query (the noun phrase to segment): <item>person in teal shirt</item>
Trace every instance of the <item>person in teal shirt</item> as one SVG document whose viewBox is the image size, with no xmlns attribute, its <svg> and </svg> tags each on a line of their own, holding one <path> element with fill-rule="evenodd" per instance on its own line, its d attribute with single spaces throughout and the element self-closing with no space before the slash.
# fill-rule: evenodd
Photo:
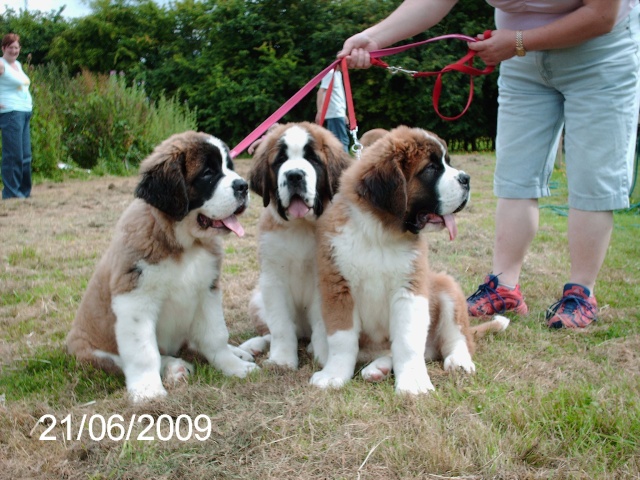
<svg viewBox="0 0 640 480">
<path fill-rule="evenodd" d="M 21 64 L 17 59 L 20 52 L 20 38 L 17 34 L 11 33 L 3 37 L 1 46 L 3 54 L 0 60 L 0 128 L 2 132 L 2 156 L 1 173 L 3 185 L 2 199 L 17 198 L 26 198 L 30 196 L 32 186 L 31 171 L 32 155 L 30 133 L 30 121 L 32 113 L 32 98 L 29 91 L 30 79 L 24 72 Z"/>
</svg>

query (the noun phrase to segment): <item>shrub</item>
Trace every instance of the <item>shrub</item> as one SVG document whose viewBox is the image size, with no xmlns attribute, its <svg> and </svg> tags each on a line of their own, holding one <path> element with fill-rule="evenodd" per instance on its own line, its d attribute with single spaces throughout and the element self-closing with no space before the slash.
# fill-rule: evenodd
<svg viewBox="0 0 640 480">
<path fill-rule="evenodd" d="M 162 94 L 155 103 L 148 98 L 142 85 L 137 84 L 127 85 L 125 74 L 100 75 L 84 71 L 72 78 L 65 67 L 50 64 L 31 68 L 34 102 L 34 113 L 32 123 L 33 171 L 47 178 L 56 178 L 59 174 L 58 163 L 66 163 L 93 170 L 97 173 L 122 174 L 136 170 L 139 163 L 160 141 L 174 133 L 196 128 L 196 113 L 174 99 L 168 99 Z"/>
</svg>

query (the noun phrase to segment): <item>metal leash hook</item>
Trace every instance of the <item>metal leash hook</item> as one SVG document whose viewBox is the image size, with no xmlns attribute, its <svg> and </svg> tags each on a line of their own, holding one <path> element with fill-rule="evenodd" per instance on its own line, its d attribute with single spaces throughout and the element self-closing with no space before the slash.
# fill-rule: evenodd
<svg viewBox="0 0 640 480">
<path fill-rule="evenodd" d="M 389 66 L 385 68 L 392 74 L 401 73 L 403 73 L 412 76 L 419 72 L 418 71 L 405 69 L 403 67 L 397 66 Z"/>
<path fill-rule="evenodd" d="M 355 129 L 351 130 L 350 132 L 353 138 L 354 142 L 352 146 L 351 145 L 351 150 L 355 156 L 356 160 L 360 160 L 362 151 L 364 147 L 363 146 L 363 145 L 359 142 L 357 134 L 358 129 L 356 126 Z"/>
</svg>

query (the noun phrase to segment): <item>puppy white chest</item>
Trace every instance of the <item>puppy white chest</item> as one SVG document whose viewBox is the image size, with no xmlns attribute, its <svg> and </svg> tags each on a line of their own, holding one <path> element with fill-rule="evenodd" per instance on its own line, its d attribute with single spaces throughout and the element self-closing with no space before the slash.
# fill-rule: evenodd
<svg viewBox="0 0 640 480">
<path fill-rule="evenodd" d="M 192 324 L 197 315 L 201 315 L 204 296 L 211 295 L 211 287 L 216 282 L 219 270 L 219 259 L 203 249 L 194 249 L 187 252 L 178 260 L 168 259 L 156 265 L 146 266 L 144 270 L 142 288 L 148 291 L 154 291 L 150 298 L 156 297 L 159 307 L 156 328 L 157 339 L 160 350 L 168 354 L 175 354 L 180 347 L 187 341 Z"/>
<path fill-rule="evenodd" d="M 293 299 L 307 299 L 314 291 L 317 284 L 316 277 L 316 247 L 315 234 L 312 226 L 305 221 L 297 220 L 301 226 L 290 225 L 288 229 L 264 233 L 261 238 L 260 252 L 262 267 L 262 275 L 268 277 L 268 281 L 283 284 L 289 285 Z"/>
<path fill-rule="evenodd" d="M 373 337 L 388 334 L 393 298 L 408 291 L 417 253 L 408 242 L 401 241 L 389 234 L 381 224 L 362 213 L 352 211 L 358 220 L 346 224 L 332 240 L 334 258 L 343 277 L 348 281 L 354 301 L 356 312 L 360 319 L 363 332 Z"/>
</svg>

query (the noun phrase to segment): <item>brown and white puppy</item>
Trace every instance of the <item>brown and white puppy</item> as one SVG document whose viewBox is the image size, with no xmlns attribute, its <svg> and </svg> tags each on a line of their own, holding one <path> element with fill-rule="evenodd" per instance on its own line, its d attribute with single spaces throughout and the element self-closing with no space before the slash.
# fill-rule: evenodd
<svg viewBox="0 0 640 480">
<path fill-rule="evenodd" d="M 281 125 L 270 131 L 259 146 L 254 156 L 255 161 L 250 174 L 250 188 L 263 198 L 264 210 L 259 221 L 259 248 L 260 270 L 259 282 L 250 302 L 249 310 L 260 333 L 271 334 L 249 340 L 239 347 L 254 354 L 261 353 L 271 341 L 269 359 L 265 362 L 294 369 L 298 368 L 298 338 L 310 338 L 314 356 L 320 361 L 326 360 L 326 337 L 320 311 L 320 303 L 317 280 L 315 232 L 317 219 L 322 215 L 337 189 L 340 174 L 351 163 L 351 157 L 345 152 L 341 143 L 331 132 L 316 124 L 303 122 Z"/>
<path fill-rule="evenodd" d="M 128 392 L 134 402 L 167 395 L 161 379 L 173 383 L 186 378 L 193 366 L 176 356 L 183 346 L 196 351 L 225 374 L 243 377 L 257 367 L 247 353 L 228 344 L 228 331 L 224 320 L 219 280 L 223 255 L 222 236 L 232 231 L 240 237 L 245 233 L 236 217 L 248 206 L 248 184 L 234 170 L 227 146 L 217 138 L 204 133 L 190 131 L 168 137 L 140 165 L 141 178 L 135 192 L 136 198 L 119 218 L 111 244 L 96 267 L 80 305 L 67 340 L 67 350 L 81 361 L 91 362 L 101 369 L 124 372 Z"/>
<path fill-rule="evenodd" d="M 451 166 L 445 142 L 433 133 L 418 128 L 398 127 L 376 143 L 376 149 L 365 149 L 361 159 L 343 173 L 340 188 L 332 203 L 318 223 L 318 266 L 323 315 L 328 343 L 328 360 L 323 369 L 312 376 L 311 383 L 320 387 L 340 387 L 353 376 L 360 349 L 384 353 L 361 372 L 366 379 L 376 381 L 394 371 L 396 391 L 414 394 L 425 393 L 434 388 L 428 375 L 425 360 L 443 358 L 446 370 L 460 368 L 468 372 L 476 370 L 471 357 L 474 345 L 469 323 L 465 298 L 460 288 L 449 275 L 432 273 L 429 268 L 427 240 L 423 232 L 447 228 L 452 239 L 456 234 L 454 214 L 464 208 L 469 198 L 471 177 Z M 506 328 L 505 320 L 498 319 L 479 328 L 479 333 Z"/>
<path fill-rule="evenodd" d="M 364 148 L 369 147 L 379 139 L 386 135 L 389 131 L 385 129 L 379 128 L 374 128 L 364 133 L 360 139 L 360 142 Z"/>
</svg>

